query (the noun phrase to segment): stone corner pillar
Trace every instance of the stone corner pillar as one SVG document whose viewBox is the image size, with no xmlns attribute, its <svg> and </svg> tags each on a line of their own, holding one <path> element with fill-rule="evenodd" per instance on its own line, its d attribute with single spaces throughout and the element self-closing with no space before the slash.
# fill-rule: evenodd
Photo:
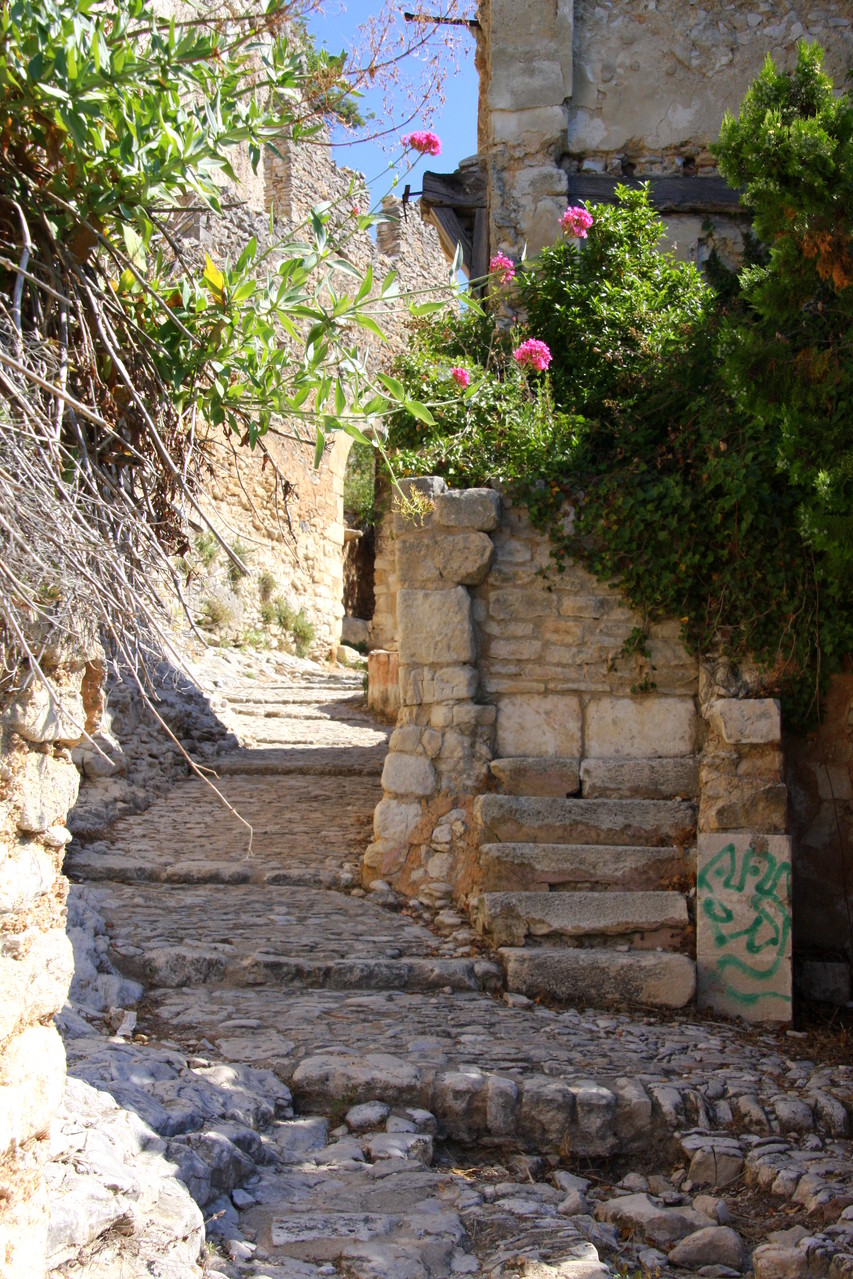
<svg viewBox="0 0 853 1279">
<path fill-rule="evenodd" d="M 702 700 L 707 733 L 700 769 L 699 833 L 697 840 L 697 974 L 699 1007 L 758 1023 L 789 1023 L 792 1011 L 791 840 L 787 833 L 787 792 L 782 780 L 781 717 L 779 703 L 775 699 L 719 696 L 720 688 L 711 688 Z"/>
<path fill-rule="evenodd" d="M 490 489 L 452 491 L 436 476 L 403 482 L 404 495 L 418 494 L 415 504 L 394 515 L 400 711 L 383 770 L 383 797 L 374 814 L 374 839 L 364 858 L 365 879 L 385 878 L 397 889 L 418 896 L 431 905 L 442 905 L 466 889 L 472 863 L 471 810 L 474 796 L 484 787 L 493 745 L 495 707 L 479 703 L 478 643 L 469 588 L 483 582 L 490 571 L 494 548 L 490 534 L 498 525 L 501 499 Z M 374 658 L 377 669 L 385 659 Z"/>
</svg>

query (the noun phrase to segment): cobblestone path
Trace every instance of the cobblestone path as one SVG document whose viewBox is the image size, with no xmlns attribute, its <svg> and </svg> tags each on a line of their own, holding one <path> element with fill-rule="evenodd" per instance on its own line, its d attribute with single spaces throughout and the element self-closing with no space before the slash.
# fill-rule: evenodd
<svg viewBox="0 0 853 1279">
<path fill-rule="evenodd" d="M 72 1006 L 61 1016 L 70 1066 L 65 1118 L 55 1142 L 53 1263 L 56 1276 L 181 1279 L 201 1273 L 274 1279 L 443 1279 L 468 1273 L 494 1279 L 588 1279 L 609 1273 L 734 1275 L 752 1270 L 759 1279 L 853 1276 L 853 1165 L 848 1135 L 853 1103 L 853 1069 L 800 1060 L 796 1036 L 748 1034 L 718 1022 L 543 1007 L 502 993 L 500 968 L 457 915 L 359 888 L 358 869 L 379 787 L 388 732 L 363 710 L 359 676 L 296 663 L 251 679 L 234 672 L 216 692 L 243 747 L 216 764 L 222 794 L 253 828 L 253 839 L 204 782 L 191 778 L 71 854 L 69 922 L 78 960 Z M 207 1249 L 199 1265 L 201 1209 Z"/>
</svg>

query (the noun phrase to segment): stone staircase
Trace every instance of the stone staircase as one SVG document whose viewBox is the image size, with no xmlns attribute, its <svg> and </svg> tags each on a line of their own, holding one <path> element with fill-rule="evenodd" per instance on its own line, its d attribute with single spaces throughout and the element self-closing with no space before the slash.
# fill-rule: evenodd
<svg viewBox="0 0 853 1279">
<path fill-rule="evenodd" d="M 592 1003 L 629 1002 L 654 1007 L 683 1007 L 695 993 L 694 928 L 687 902 L 695 877 L 693 848 L 699 764 L 697 758 L 639 759 L 510 758 L 493 760 L 490 766 L 498 791 L 479 796 L 474 806 L 478 830 L 481 893 L 472 906 L 473 925 L 499 950 L 510 992 Z"/>
</svg>

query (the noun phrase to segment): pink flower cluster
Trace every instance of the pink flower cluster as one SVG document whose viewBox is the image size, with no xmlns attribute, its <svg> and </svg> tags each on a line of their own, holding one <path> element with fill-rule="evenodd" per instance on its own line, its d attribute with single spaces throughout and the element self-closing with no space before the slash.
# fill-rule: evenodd
<svg viewBox="0 0 853 1279">
<path fill-rule="evenodd" d="M 569 206 L 560 219 L 560 225 L 563 233 L 570 233 L 576 238 L 587 238 L 587 232 L 593 224 L 593 217 L 586 209 L 580 206 Z"/>
<path fill-rule="evenodd" d="M 499 252 L 490 258 L 489 271 L 498 277 L 498 282 L 502 284 L 508 284 L 515 278 L 515 269 L 514 264 L 510 258 L 504 254 Z"/>
<path fill-rule="evenodd" d="M 467 370 L 461 367 L 455 367 L 450 370 L 450 375 L 453 380 L 460 388 L 464 389 L 468 387 L 470 383 L 470 376 Z"/>
<path fill-rule="evenodd" d="M 437 156 L 441 153 L 441 141 L 435 133 L 428 131 L 415 131 L 403 137 L 402 141 L 404 145 L 422 154 Z"/>
<path fill-rule="evenodd" d="M 513 357 L 520 366 L 529 366 L 538 371 L 546 371 L 552 359 L 551 351 L 545 342 L 532 338 L 525 341 L 513 351 Z"/>
</svg>

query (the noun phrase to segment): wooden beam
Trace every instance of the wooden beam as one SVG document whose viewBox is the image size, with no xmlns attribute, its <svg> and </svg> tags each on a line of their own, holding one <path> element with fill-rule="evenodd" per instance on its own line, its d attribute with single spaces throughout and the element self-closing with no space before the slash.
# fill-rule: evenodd
<svg viewBox="0 0 853 1279">
<path fill-rule="evenodd" d="M 428 171 L 424 173 L 422 181 L 422 200 L 433 208 L 452 208 L 462 212 L 472 212 L 477 209 L 487 207 L 487 198 L 485 174 L 481 168 L 472 166 L 449 174 L 439 174 Z"/>
<path fill-rule="evenodd" d="M 618 184 L 635 189 L 647 181 L 650 187 L 650 199 L 653 207 L 662 212 L 698 212 L 747 213 L 746 209 L 740 202 L 739 193 L 728 186 L 724 179 L 716 175 L 702 176 L 676 176 L 641 178 L 616 178 L 600 174 L 579 173 L 568 175 L 568 191 L 570 200 L 589 200 L 601 203 L 615 203 L 615 189 Z"/>
</svg>

